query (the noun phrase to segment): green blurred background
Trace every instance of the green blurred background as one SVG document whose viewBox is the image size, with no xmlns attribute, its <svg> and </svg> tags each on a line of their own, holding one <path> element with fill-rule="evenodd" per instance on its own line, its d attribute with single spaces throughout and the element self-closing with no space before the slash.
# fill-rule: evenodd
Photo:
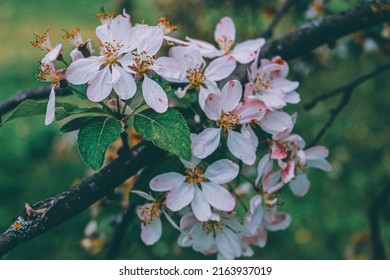
<svg viewBox="0 0 390 280">
<path fill-rule="evenodd" d="M 255 259 L 369 259 L 372 255 L 368 211 L 377 197 L 385 187 L 389 187 L 390 161 L 389 93 L 390 83 L 389 74 L 385 73 L 357 87 L 348 106 L 339 116 L 320 144 L 328 146 L 330 150 L 329 160 L 334 168 L 329 174 L 314 170 L 308 174 L 313 184 L 305 198 L 295 198 L 286 190 L 280 200 L 285 202 L 283 209 L 291 214 L 293 221 L 290 227 L 285 231 L 269 233 L 268 243 L 264 249 L 255 249 Z M 134 23 L 143 21 L 149 24 L 156 24 L 162 15 L 180 27 L 175 37 L 183 38 L 187 35 L 211 41 L 216 22 L 225 15 L 231 16 L 236 24 L 238 42 L 258 36 L 266 29 L 275 11 L 283 1 L 208 1 L 202 0 L 186 1 L 160 0 L 134 1 L 70 0 L 66 1 L 48 0 L 35 1 L 19 0 L 1 0 L 0 8 L 0 102 L 22 90 L 42 86 L 34 78 L 40 60 L 45 53 L 32 47 L 30 43 L 34 38 L 33 33 L 42 34 L 48 27 L 53 45 L 60 40 L 64 29 L 69 31 L 76 26 L 80 27 L 84 38 L 92 38 L 95 49 L 98 44 L 93 32 L 98 23 L 95 16 L 102 5 L 106 10 L 118 12 L 125 6 Z M 33 117 L 12 122 L 0 128 L 0 232 L 6 231 L 12 219 L 22 210 L 25 201 L 31 204 L 66 190 L 89 173 L 80 159 L 75 145 L 76 137 L 72 134 L 60 135 L 58 123 L 45 128 L 42 117 Z M 299 80 L 302 102 L 298 105 L 289 106 L 288 112 L 298 112 L 298 120 L 295 130 L 310 142 L 329 117 L 329 109 L 337 105 L 339 97 L 320 104 L 312 111 L 305 111 L 302 106 L 314 97 L 344 84 L 390 60 L 388 50 L 380 47 L 390 39 L 383 38 L 382 25 L 363 33 L 352 35 L 338 42 L 332 50 L 324 47 L 313 54 L 290 63 L 290 79 Z M 87 211 L 40 237 L 21 245 L 7 255 L 5 259 L 101 259 L 105 253 L 105 249 L 99 250 L 105 239 L 109 241 L 112 221 L 120 211 L 119 204 L 115 202 L 104 202 L 97 217 L 94 209 Z M 138 259 L 192 259 L 213 258 L 176 246 L 176 240 L 179 233 L 165 224 L 162 241 L 148 248 L 142 244 L 139 237 L 139 222 L 135 221 L 117 258 Z M 293 10 L 288 14 L 275 31 L 275 38 L 295 29 L 307 20 L 304 15 L 309 1 L 298 1 Z M 390 255 L 390 205 L 377 204 L 380 214 L 381 238 L 388 256 Z M 84 230 L 92 216 L 96 216 L 100 232 L 89 251 L 79 244 L 84 237 Z M 321 17 L 341 11 L 363 1 L 327 1 L 325 8 L 318 16 Z M 65 43 L 65 54 L 72 48 Z"/>
</svg>

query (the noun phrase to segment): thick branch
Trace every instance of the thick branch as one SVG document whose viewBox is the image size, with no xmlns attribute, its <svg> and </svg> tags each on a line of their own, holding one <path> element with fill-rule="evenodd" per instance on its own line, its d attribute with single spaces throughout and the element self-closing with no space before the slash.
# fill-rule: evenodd
<svg viewBox="0 0 390 280">
<path fill-rule="evenodd" d="M 84 210 L 97 201 L 103 198 L 114 189 L 123 183 L 126 179 L 135 174 L 141 169 L 146 166 L 153 166 L 161 164 L 164 161 L 166 153 L 149 143 L 144 141 L 132 149 L 127 155 L 123 155 L 109 164 L 100 171 L 82 181 L 82 182 L 66 192 L 37 203 L 31 206 L 36 211 L 34 213 L 23 211 L 21 215 L 17 217 L 8 229 L 0 235 L 0 258 L 8 252 L 25 241 L 29 240 L 41 235 L 52 228 L 71 218 Z M 149 162 L 152 157 L 154 162 Z"/>
<path fill-rule="evenodd" d="M 0 103 L 0 117 L 5 114 L 9 112 L 15 108 L 26 99 L 48 99 L 51 90 L 51 86 L 43 86 L 45 87 L 40 87 L 33 89 L 20 91 L 15 95 L 4 101 Z M 56 88 L 56 96 L 61 96 L 70 95 L 72 92 L 69 90 L 60 88 Z"/>
</svg>

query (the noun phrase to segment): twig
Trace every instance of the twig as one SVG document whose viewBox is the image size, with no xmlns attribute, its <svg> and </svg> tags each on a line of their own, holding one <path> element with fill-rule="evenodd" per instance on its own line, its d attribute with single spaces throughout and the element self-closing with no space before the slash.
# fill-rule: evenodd
<svg viewBox="0 0 390 280">
<path fill-rule="evenodd" d="M 246 212 L 248 211 L 248 209 L 246 205 L 245 204 L 245 203 L 241 198 L 235 191 L 233 187 L 232 188 L 231 184 L 227 184 L 230 191 L 237 199 Z"/>
<path fill-rule="evenodd" d="M 352 95 L 353 91 L 353 89 L 348 89 L 350 90 L 345 91 L 341 100 L 339 104 L 334 108 L 330 110 L 330 116 L 328 120 L 319 132 L 308 146 L 308 147 L 312 147 L 316 145 L 322 138 L 326 133 L 327 131 L 332 125 L 339 113 L 345 108 L 349 101 Z"/>
<path fill-rule="evenodd" d="M 386 204 L 390 197 L 390 187 L 388 184 L 378 195 L 374 200 L 370 206 L 368 213 L 369 222 L 370 224 L 371 234 L 372 250 L 373 248 L 372 257 L 375 260 L 382 260 L 386 259 L 385 249 L 380 235 L 380 223 L 379 225 L 380 212 Z"/>
<path fill-rule="evenodd" d="M 11 250 L 24 242 L 39 236 L 76 215 L 86 209 L 92 204 L 106 196 L 108 192 L 122 184 L 128 178 L 134 175 L 141 169 L 147 166 L 152 168 L 164 162 L 166 153 L 159 149 L 149 142 L 144 141 L 134 147 L 126 157 L 119 157 L 101 170 L 93 175 L 85 179 L 76 186 L 67 191 L 55 196 L 31 205 L 31 208 L 37 211 L 42 214 L 32 216 L 28 216 L 24 208 L 22 212 L 19 216 L 15 218 L 8 229 L 0 235 L 0 258 Z M 41 209 L 45 209 L 44 213 L 41 213 Z M 153 161 L 149 160 L 153 157 Z"/>
<path fill-rule="evenodd" d="M 274 29 L 275 29 L 278 24 L 283 18 L 291 8 L 296 2 L 295 0 L 286 0 L 283 6 L 278 10 L 274 16 L 272 21 L 266 30 L 259 36 L 265 38 L 269 38 L 273 36 Z"/>
<path fill-rule="evenodd" d="M 390 69 L 390 63 L 384 65 L 382 65 L 375 70 L 367 74 L 361 76 L 347 85 L 344 85 L 331 91 L 325 93 L 315 98 L 310 102 L 304 105 L 304 109 L 306 110 L 310 110 L 314 108 L 320 101 L 326 100 L 347 91 L 355 89 L 357 86 L 366 81 L 380 74 L 385 71 Z"/>
</svg>

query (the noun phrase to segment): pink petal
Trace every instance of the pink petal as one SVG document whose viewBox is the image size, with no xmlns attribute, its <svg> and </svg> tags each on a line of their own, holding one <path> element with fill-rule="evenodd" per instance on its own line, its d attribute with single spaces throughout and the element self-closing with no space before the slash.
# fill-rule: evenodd
<svg viewBox="0 0 390 280">
<path fill-rule="evenodd" d="M 281 177 L 281 175 L 279 171 L 273 171 L 271 172 L 266 174 L 263 179 L 263 190 L 268 193 L 272 193 L 275 192 L 281 188 L 284 184 L 284 182 L 280 181 Z"/>
<path fill-rule="evenodd" d="M 212 182 L 201 182 L 203 196 L 206 201 L 212 206 L 219 210 L 223 211 L 228 212 L 233 210 L 235 206 L 235 200 L 232 194 L 230 194 L 228 190 L 216 183 Z"/>
<path fill-rule="evenodd" d="M 180 228 L 183 230 L 191 226 L 197 222 L 197 220 L 195 216 L 192 212 L 189 212 L 182 217 L 180 221 Z"/>
<path fill-rule="evenodd" d="M 87 83 L 99 70 L 99 69 L 103 62 L 102 61 L 99 57 L 94 56 L 88 58 L 82 59 L 72 62 L 66 71 L 66 76 L 68 81 L 73 84 L 78 85 Z"/>
<path fill-rule="evenodd" d="M 269 88 L 269 89 L 262 91 L 259 95 L 255 95 L 257 98 L 263 102 L 269 110 L 278 110 L 286 106 L 286 95 L 283 91 L 275 89 Z"/>
<path fill-rule="evenodd" d="M 197 185 L 196 187 L 195 185 L 195 194 L 194 198 L 191 203 L 191 207 L 195 216 L 196 216 L 197 220 L 202 221 L 208 221 L 212 213 L 211 208 L 209 204 L 204 198 L 202 192 Z"/>
<path fill-rule="evenodd" d="M 235 40 L 235 34 L 236 32 L 234 23 L 230 17 L 225 17 L 220 20 L 216 26 L 214 33 L 214 38 L 217 42 L 220 40 L 231 40 L 233 44 Z"/>
<path fill-rule="evenodd" d="M 271 80 L 271 86 L 273 89 L 277 89 L 281 90 L 285 93 L 293 91 L 299 87 L 299 83 L 297 82 L 290 81 L 283 78 L 277 78 L 279 79 L 275 79 Z"/>
<path fill-rule="evenodd" d="M 45 120 L 45 124 L 46 126 L 50 124 L 54 121 L 55 117 L 55 94 L 54 85 L 53 87 L 52 85 L 51 90 L 49 97 L 49 100 L 47 106 Z"/>
<path fill-rule="evenodd" d="M 271 231 L 285 230 L 291 224 L 291 220 L 292 220 L 290 215 L 286 213 L 282 212 L 277 212 L 275 215 L 274 219 L 272 222 L 268 223 L 266 223 L 266 228 Z"/>
<path fill-rule="evenodd" d="M 166 94 L 159 84 L 151 79 L 145 75 L 144 76 L 144 80 L 142 86 L 142 90 L 145 101 L 147 104 L 149 106 L 157 112 L 162 113 L 166 111 L 168 107 L 168 99 Z"/>
<path fill-rule="evenodd" d="M 41 61 L 42 63 L 47 64 L 51 62 L 53 62 L 57 59 L 60 54 L 62 50 L 62 45 L 63 44 L 59 43 L 53 49 L 47 53 Z"/>
<path fill-rule="evenodd" d="M 230 160 L 225 159 L 221 159 L 209 165 L 204 174 L 204 177 L 208 179 L 209 181 L 221 184 L 227 183 L 231 181 L 237 177 L 239 172 L 239 167 L 237 164 Z"/>
<path fill-rule="evenodd" d="M 248 124 L 262 120 L 266 114 L 267 110 L 267 108 L 262 101 L 255 99 L 247 101 L 244 103 L 240 103 L 237 108 L 235 112 L 236 112 L 239 118 L 241 124 Z"/>
<path fill-rule="evenodd" d="M 287 157 L 287 147 L 281 142 L 277 141 L 273 141 L 272 143 L 271 150 L 271 158 L 274 159 L 283 159 Z"/>
<path fill-rule="evenodd" d="M 286 93 L 285 102 L 288 103 L 294 104 L 298 104 L 301 100 L 299 93 L 295 92 L 297 91 L 294 91 Z"/>
<path fill-rule="evenodd" d="M 151 180 L 149 185 L 152 190 L 157 191 L 163 192 L 164 191 L 168 191 L 175 187 L 177 187 L 183 183 L 185 179 L 185 176 L 175 172 L 169 172 L 157 176 L 155 177 Z"/>
<path fill-rule="evenodd" d="M 213 93 L 209 94 L 205 102 L 204 111 L 207 117 L 212 120 L 217 120 L 220 118 L 222 111 L 221 112 L 220 100 L 221 100 L 220 96 Z"/>
<path fill-rule="evenodd" d="M 252 221 L 254 217 L 255 212 L 258 207 L 261 207 L 262 198 L 261 195 L 254 195 L 250 200 L 250 207 L 248 213 L 245 218 L 245 221 L 248 222 Z"/>
<path fill-rule="evenodd" d="M 236 80 L 231 80 L 225 84 L 221 91 L 221 107 L 222 111 L 227 112 L 231 111 L 237 107 L 242 97 L 242 86 L 240 82 Z"/>
<path fill-rule="evenodd" d="M 286 167 L 282 169 L 282 174 L 281 172 L 282 180 L 284 183 L 288 183 L 295 175 L 295 161 L 291 161 L 287 163 Z"/>
<path fill-rule="evenodd" d="M 293 126 L 293 124 L 291 118 L 287 113 L 278 111 L 274 111 L 272 112 L 268 112 L 262 120 L 261 119 L 260 125 L 263 130 L 271 134 L 277 134 L 285 130 L 290 130 Z"/>
<path fill-rule="evenodd" d="M 109 69 L 109 67 L 105 67 L 104 69 L 97 72 L 93 78 L 89 81 L 87 89 L 87 95 L 88 99 L 94 102 L 99 102 L 103 100 L 107 97 L 108 97 L 111 92 L 113 87 L 110 83 L 112 79 L 112 75 Z M 76 63 L 79 61 L 81 60 L 77 60 Z"/>
<path fill-rule="evenodd" d="M 220 134 L 221 130 L 217 128 L 207 128 L 194 138 L 192 142 L 192 148 L 193 154 L 197 157 L 202 159 L 205 158 L 214 152 L 217 148 L 220 142 Z"/>
<path fill-rule="evenodd" d="M 230 56 L 223 56 L 212 61 L 205 70 L 205 76 L 207 80 L 214 81 L 219 81 L 228 77 L 234 70 L 236 66 L 236 62 L 234 58 Z"/>
<path fill-rule="evenodd" d="M 250 165 L 254 164 L 254 163 L 256 159 L 256 149 L 253 145 L 249 135 L 236 132 L 232 130 L 228 130 L 228 135 L 227 144 L 228 148 L 233 155 L 243 161 L 245 164 Z"/>
<path fill-rule="evenodd" d="M 289 186 L 294 195 L 297 196 L 301 197 L 305 195 L 308 191 L 310 187 L 310 182 L 307 178 L 306 174 L 304 173 L 297 176 L 289 182 Z"/>
<path fill-rule="evenodd" d="M 167 196 L 166 203 L 167 208 L 175 212 L 180 210 L 184 208 L 185 206 L 189 205 L 192 200 L 194 199 L 195 191 L 195 186 L 191 184 L 185 183 L 175 187 L 170 190 Z"/>
<path fill-rule="evenodd" d="M 233 56 L 233 53 L 237 53 L 242 51 L 255 53 L 261 50 L 259 49 L 264 46 L 266 42 L 265 39 L 261 38 L 259 38 L 257 39 L 247 40 L 241 43 L 237 44 L 234 48 L 231 53 Z M 247 62 L 245 63 L 250 63 L 248 62 Z"/>
<path fill-rule="evenodd" d="M 263 157 L 259 162 L 257 168 L 257 177 L 255 181 L 255 184 L 258 185 L 262 177 L 263 177 L 272 171 L 272 162 L 270 159 L 269 153 L 263 156 Z"/>
</svg>

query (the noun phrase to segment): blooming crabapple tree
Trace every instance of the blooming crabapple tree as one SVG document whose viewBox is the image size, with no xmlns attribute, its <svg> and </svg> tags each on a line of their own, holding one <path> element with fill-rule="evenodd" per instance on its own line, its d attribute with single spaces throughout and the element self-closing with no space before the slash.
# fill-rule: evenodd
<svg viewBox="0 0 390 280">
<path fill-rule="evenodd" d="M 3 123 L 19 117 L 41 113 L 45 114 L 45 124 L 49 125 L 54 121 L 66 121 L 60 131 L 66 133 L 78 130 L 78 149 L 85 164 L 95 171 L 102 169 L 107 148 L 118 138 L 122 138 L 123 146 L 128 148 L 128 132 L 133 129 L 155 145 L 180 159 L 182 166 L 154 177 L 144 189 L 132 189 L 130 196 L 140 196 L 145 203 L 138 206 L 136 211 L 141 223 L 140 237 L 146 245 L 155 244 L 163 234 L 162 223 L 167 222 L 178 231 L 178 245 L 206 254 L 216 254 L 218 259 L 231 259 L 253 255 L 252 246 L 266 246 L 268 232 L 286 229 L 291 223 L 292 217 L 282 209 L 279 195 L 290 189 L 293 195 L 302 197 L 310 190 L 310 181 L 306 174 L 308 167 L 330 172 L 331 167 L 327 161 L 328 149 L 323 146 L 305 147 L 304 138 L 292 131 L 298 115 L 286 113 L 283 108 L 300 102 L 298 91 L 299 83 L 288 79 L 289 65 L 282 57 L 259 58 L 266 39 L 258 38 L 236 43 L 236 28 L 231 18 L 225 16 L 217 23 L 214 33 L 215 42 L 211 43 L 188 37 L 183 40 L 167 36 L 175 27 L 163 17 L 157 25 L 132 24 L 126 11 L 119 15 L 103 12 L 98 17 L 102 23 L 96 28 L 97 46 L 91 39 L 83 40 L 78 27 L 62 37 L 74 47 L 68 58 L 63 52 L 63 43 L 51 44 L 48 32 L 37 36 L 33 45 L 47 52 L 40 62 L 37 79 L 52 84 L 48 103 L 29 100 L 21 103 Z M 69 90 L 90 106 L 57 102 L 56 95 L 61 87 Z M 237 80 L 227 80 L 239 63 L 247 66 L 248 83 L 243 84 Z M 250 188 L 238 184 L 240 178 L 247 178 L 246 173 L 251 168 L 257 172 L 256 180 L 248 180 Z M 162 45 L 170 46 L 168 56 L 160 56 Z"/>
</svg>

